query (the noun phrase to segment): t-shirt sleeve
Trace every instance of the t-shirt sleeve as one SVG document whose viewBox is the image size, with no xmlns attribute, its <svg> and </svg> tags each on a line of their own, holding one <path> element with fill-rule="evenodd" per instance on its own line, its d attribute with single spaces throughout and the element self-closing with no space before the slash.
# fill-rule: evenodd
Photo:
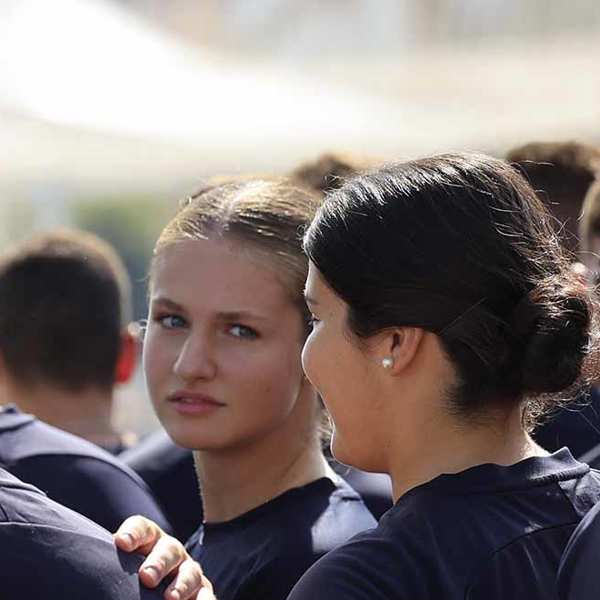
<svg viewBox="0 0 600 600">
<path fill-rule="evenodd" d="M 170 525 L 148 489 L 115 466 L 92 457 L 47 455 L 29 458 L 22 461 L 12 471 L 14 475 L 35 485 L 47 494 L 52 499 L 84 515 L 113 533 L 126 518 L 132 515 L 140 514 L 154 521 L 168 532 L 172 531 Z"/>
<path fill-rule="evenodd" d="M 137 572 L 143 558 L 136 555 L 121 553 L 108 541 L 52 527 L 25 523 L 0 523 L 1 548 L 9 548 L 10 552 L 2 552 L 2 569 L 0 575 L 0 597 L 5 598 L 67 598 L 73 600 L 160 600 L 165 587 L 156 590 L 148 590 L 140 584 Z"/>
<path fill-rule="evenodd" d="M 558 592 L 561 600 L 595 600 L 600 597 L 600 504 L 597 504 L 582 521 L 569 541 L 562 558 L 558 574 Z"/>
</svg>

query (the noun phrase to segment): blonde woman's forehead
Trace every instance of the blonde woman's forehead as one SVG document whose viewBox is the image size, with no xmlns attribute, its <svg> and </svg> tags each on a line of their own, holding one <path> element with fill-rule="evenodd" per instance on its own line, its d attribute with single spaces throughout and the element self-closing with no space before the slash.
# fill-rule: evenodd
<svg viewBox="0 0 600 600">
<path fill-rule="evenodd" d="M 153 264 L 151 280 L 151 297 L 163 296 L 181 304 L 198 304 L 202 301 L 220 306 L 222 310 L 234 312 L 251 307 L 255 310 L 279 310 L 292 302 L 283 280 L 282 268 L 264 253 L 260 253 L 223 239 L 208 239 L 206 240 L 186 240 L 164 247 L 156 256 Z"/>
</svg>

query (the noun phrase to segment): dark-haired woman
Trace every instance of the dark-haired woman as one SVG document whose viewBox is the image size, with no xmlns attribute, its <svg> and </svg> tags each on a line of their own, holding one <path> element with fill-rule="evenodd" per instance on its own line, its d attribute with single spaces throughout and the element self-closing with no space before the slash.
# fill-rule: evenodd
<svg viewBox="0 0 600 600">
<path fill-rule="evenodd" d="M 383 470 L 391 473 L 396 502 L 375 530 L 361 534 L 320 561 L 302 579 L 291 594 L 291 599 L 488 598 L 554 598 L 557 566 L 566 542 L 579 520 L 600 497 L 600 478 L 563 449 L 550 456 L 528 436 L 537 416 L 592 370 L 597 357 L 594 307 L 583 282 L 571 271 L 546 214 L 529 185 L 507 163 L 478 155 L 448 155 L 406 163 L 354 179 L 327 200 L 304 237 L 310 264 L 306 293 L 315 324 L 303 352 L 304 371 L 322 395 L 335 424 L 332 447 L 335 457 L 364 470 Z"/>
<path fill-rule="evenodd" d="M 573 529 L 600 496 L 600 476 L 572 458 L 566 448 L 551 455 L 534 443 L 528 433 L 539 415 L 593 371 L 597 356 L 596 312 L 584 283 L 571 271 L 543 208 L 528 183 L 505 162 L 478 155 L 446 155 L 388 167 L 353 179 L 326 200 L 305 236 L 305 249 L 311 261 L 305 294 L 315 324 L 303 350 L 304 372 L 320 392 L 334 422 L 332 452 L 341 461 L 365 470 L 384 471 L 391 474 L 396 502 L 374 529 L 358 535 L 317 562 L 300 580 L 290 595 L 290 600 L 345 600 L 523 598 L 530 600 L 556 598 L 555 579 L 560 556 Z"/>
</svg>

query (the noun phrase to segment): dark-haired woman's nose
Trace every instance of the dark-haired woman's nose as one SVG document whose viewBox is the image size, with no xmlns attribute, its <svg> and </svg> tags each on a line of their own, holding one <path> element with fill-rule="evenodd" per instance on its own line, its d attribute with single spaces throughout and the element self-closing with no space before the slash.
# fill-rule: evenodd
<svg viewBox="0 0 600 600">
<path fill-rule="evenodd" d="M 181 349 L 173 366 L 173 373 L 185 381 L 203 380 L 207 380 L 214 377 L 217 369 L 212 350 L 212 344 L 209 336 L 200 332 L 195 332 L 191 331 Z"/>
</svg>

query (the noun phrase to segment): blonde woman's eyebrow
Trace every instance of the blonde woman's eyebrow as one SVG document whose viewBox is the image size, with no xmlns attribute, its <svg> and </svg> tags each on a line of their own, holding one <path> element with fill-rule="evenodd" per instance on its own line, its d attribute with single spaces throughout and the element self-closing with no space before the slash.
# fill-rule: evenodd
<svg viewBox="0 0 600 600">
<path fill-rule="evenodd" d="M 224 321 L 240 321 L 251 320 L 266 321 L 270 318 L 253 312 L 240 310 L 241 311 L 222 311 L 217 313 L 217 318 Z"/>
<path fill-rule="evenodd" d="M 151 298 L 151 301 L 154 305 L 158 304 L 167 309 L 172 310 L 178 312 L 182 312 L 185 310 L 184 307 L 172 300 L 167 297 L 161 296 L 156 296 Z"/>
</svg>

